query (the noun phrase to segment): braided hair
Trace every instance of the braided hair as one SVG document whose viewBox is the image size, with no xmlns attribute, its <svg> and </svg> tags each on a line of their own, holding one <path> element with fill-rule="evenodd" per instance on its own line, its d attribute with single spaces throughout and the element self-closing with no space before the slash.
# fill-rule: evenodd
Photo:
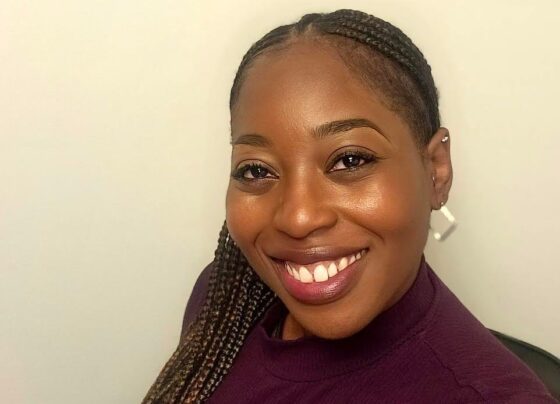
<svg viewBox="0 0 560 404">
<path fill-rule="evenodd" d="M 281 26 L 271 31 L 251 47 L 242 59 L 233 83 L 230 95 L 230 112 L 234 110 L 243 82 L 251 65 L 261 54 L 288 46 L 296 40 L 308 38 L 324 41 L 338 51 L 342 59 L 364 84 L 373 87 L 382 94 L 384 103 L 402 117 L 413 131 L 419 144 L 426 144 L 440 126 L 437 91 L 432 76 L 430 67 L 421 52 L 403 32 L 389 23 L 373 16 L 355 10 L 340 10 L 327 14 L 307 14 L 294 24 Z M 166 364 L 144 399 L 142 404 L 161 403 L 199 403 L 209 398 L 229 371 L 247 336 L 276 298 L 275 294 L 257 276 L 229 234 L 226 222 L 221 230 L 209 280 L 207 296 L 195 320 L 189 325 L 178 347 Z"/>
</svg>

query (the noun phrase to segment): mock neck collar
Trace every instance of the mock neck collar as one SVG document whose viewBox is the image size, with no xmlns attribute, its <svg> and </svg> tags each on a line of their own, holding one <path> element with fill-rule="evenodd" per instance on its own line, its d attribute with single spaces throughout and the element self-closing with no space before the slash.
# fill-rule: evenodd
<svg viewBox="0 0 560 404">
<path fill-rule="evenodd" d="M 437 278 L 423 257 L 415 280 L 409 289 L 397 303 L 379 315 L 362 330 L 347 338 L 336 340 L 328 340 L 313 336 L 286 341 L 271 336 L 273 328 L 287 315 L 287 310 L 281 301 L 277 301 L 267 312 L 257 327 L 255 337 L 260 348 L 261 362 L 272 374 L 288 380 L 301 381 L 314 381 L 340 375 L 373 363 L 413 335 L 422 330 L 430 317 L 438 295 L 436 286 Z"/>
</svg>

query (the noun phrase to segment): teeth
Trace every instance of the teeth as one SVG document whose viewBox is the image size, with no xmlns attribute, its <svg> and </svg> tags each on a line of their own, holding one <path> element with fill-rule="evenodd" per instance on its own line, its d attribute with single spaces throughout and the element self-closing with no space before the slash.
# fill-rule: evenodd
<svg viewBox="0 0 560 404">
<path fill-rule="evenodd" d="M 341 271 L 345 269 L 348 265 L 348 259 L 345 257 L 339 261 L 338 267 L 338 271 Z"/>
<path fill-rule="evenodd" d="M 285 262 L 285 268 L 289 275 L 302 283 L 323 282 L 327 281 L 331 277 L 336 276 L 337 273 L 345 269 L 350 265 L 359 260 L 365 256 L 366 250 L 363 250 L 355 254 L 344 257 L 336 261 L 331 261 L 327 267 L 327 263 L 321 264 L 311 264 L 311 266 L 296 266 L 293 264 Z"/>
<path fill-rule="evenodd" d="M 312 275 L 306 267 L 302 266 L 299 269 L 299 273 L 301 280 L 302 283 L 312 283 L 313 281 L 313 277 Z"/>
<path fill-rule="evenodd" d="M 328 270 L 328 276 L 331 277 L 332 277 L 336 275 L 338 271 L 335 263 L 333 262 L 329 265 Z"/>
<path fill-rule="evenodd" d="M 323 282 L 327 280 L 328 280 L 329 276 L 327 271 L 324 265 L 318 265 L 315 269 L 313 275 L 314 280 L 317 282 Z"/>
</svg>

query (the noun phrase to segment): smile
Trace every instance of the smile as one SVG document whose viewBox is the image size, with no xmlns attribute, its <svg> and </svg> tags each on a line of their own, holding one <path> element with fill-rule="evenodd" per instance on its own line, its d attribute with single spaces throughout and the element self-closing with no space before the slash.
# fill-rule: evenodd
<svg viewBox="0 0 560 404">
<path fill-rule="evenodd" d="M 365 255 L 367 250 L 365 249 L 358 252 L 334 260 L 324 261 L 320 261 L 313 263 L 304 265 L 300 265 L 296 263 L 287 261 L 284 262 L 284 267 L 289 275 L 294 279 L 302 283 L 316 283 L 325 282 L 334 277 L 339 273 L 345 270 L 349 266 L 358 261 Z"/>
</svg>

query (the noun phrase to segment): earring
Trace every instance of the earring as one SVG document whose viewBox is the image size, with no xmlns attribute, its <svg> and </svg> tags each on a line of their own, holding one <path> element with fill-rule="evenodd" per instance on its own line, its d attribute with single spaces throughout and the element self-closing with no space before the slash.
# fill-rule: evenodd
<svg viewBox="0 0 560 404">
<path fill-rule="evenodd" d="M 456 219 L 446 206 L 444 202 L 440 202 L 440 208 L 435 215 L 432 215 L 430 222 L 430 229 L 434 238 L 438 241 L 444 241 L 455 230 L 457 226 Z"/>
<path fill-rule="evenodd" d="M 449 141 L 449 135 L 447 134 L 442 138 L 441 143 L 445 143 Z"/>
</svg>

